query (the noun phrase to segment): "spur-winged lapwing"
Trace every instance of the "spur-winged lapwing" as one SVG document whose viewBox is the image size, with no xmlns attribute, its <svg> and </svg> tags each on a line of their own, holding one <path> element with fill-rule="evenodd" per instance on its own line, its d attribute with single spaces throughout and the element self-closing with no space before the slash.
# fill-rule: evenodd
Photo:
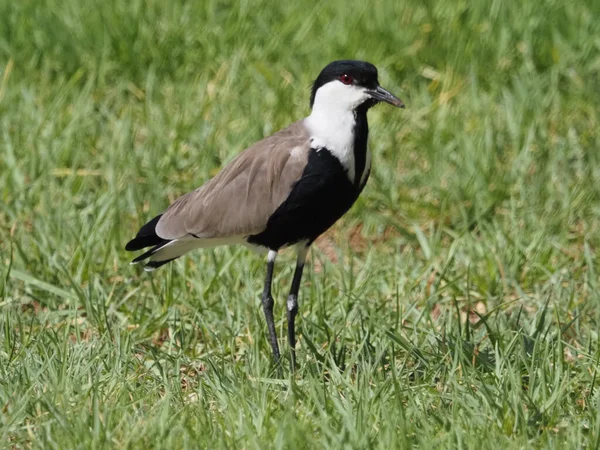
<svg viewBox="0 0 600 450">
<path fill-rule="evenodd" d="M 321 72 L 313 84 L 310 100 L 311 112 L 309 116 L 254 144 L 234 159 L 216 176 L 197 189 L 179 198 L 162 213 L 146 223 L 126 246 L 127 251 L 152 247 L 131 263 L 145 262 L 145 270 L 153 270 L 196 248 L 205 248 L 238 243 L 268 249 L 267 267 L 262 302 L 274 358 L 279 362 L 280 354 L 274 322 L 271 289 L 275 259 L 280 248 L 294 245 L 297 250 L 297 263 L 287 303 L 288 338 L 292 356 L 291 365 L 295 367 L 295 319 L 298 309 L 298 292 L 308 249 L 317 237 L 329 228 L 352 206 L 364 187 L 370 174 L 371 158 L 367 143 L 368 134 L 367 111 L 379 102 L 386 102 L 398 107 L 404 107 L 402 101 L 380 86 L 376 67 L 365 61 L 342 60 L 330 63 Z"/>
</svg>

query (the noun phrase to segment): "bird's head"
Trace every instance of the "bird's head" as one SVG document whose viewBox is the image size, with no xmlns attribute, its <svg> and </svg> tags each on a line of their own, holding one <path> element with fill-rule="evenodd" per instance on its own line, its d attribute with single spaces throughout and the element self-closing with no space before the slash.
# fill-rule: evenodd
<svg viewBox="0 0 600 450">
<path fill-rule="evenodd" d="M 312 109 L 321 108 L 329 110 L 335 110 L 354 111 L 361 107 L 367 109 L 380 102 L 385 102 L 404 109 L 404 104 L 401 100 L 379 85 L 377 68 L 368 62 L 351 60 L 339 60 L 328 64 L 321 72 L 313 84 L 310 103 Z"/>
</svg>

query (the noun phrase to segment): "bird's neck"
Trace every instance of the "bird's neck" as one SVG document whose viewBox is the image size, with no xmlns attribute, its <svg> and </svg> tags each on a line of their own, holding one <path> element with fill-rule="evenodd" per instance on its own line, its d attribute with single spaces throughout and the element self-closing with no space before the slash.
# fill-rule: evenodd
<svg viewBox="0 0 600 450">
<path fill-rule="evenodd" d="M 337 158 L 345 169 L 349 179 L 354 184 L 359 185 L 364 183 L 365 170 L 370 162 L 367 143 L 368 137 L 367 109 L 358 107 L 355 111 L 334 107 L 338 105 L 330 105 L 331 107 L 320 107 L 316 104 L 311 113 L 304 121 L 310 133 L 312 147 L 318 150 L 325 149 Z"/>
<path fill-rule="evenodd" d="M 371 156 L 368 146 L 368 126 L 367 115 L 368 107 L 363 109 L 359 108 L 356 112 L 355 116 L 356 122 L 354 136 L 354 147 L 355 169 L 356 176 L 355 183 L 361 190 L 366 182 L 370 172 Z"/>
</svg>

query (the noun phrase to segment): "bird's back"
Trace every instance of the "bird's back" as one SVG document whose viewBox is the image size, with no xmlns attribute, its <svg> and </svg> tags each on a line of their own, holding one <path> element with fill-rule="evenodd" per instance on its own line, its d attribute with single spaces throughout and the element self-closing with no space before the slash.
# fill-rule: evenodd
<svg viewBox="0 0 600 450">
<path fill-rule="evenodd" d="M 163 214 L 156 226 L 156 234 L 165 239 L 178 239 L 188 235 L 204 239 L 251 235 L 262 231 L 266 226 L 268 219 L 289 195 L 295 182 L 300 178 L 307 162 L 309 150 L 309 135 L 301 120 L 251 146 L 226 165 L 220 173 L 199 188 L 177 199 Z"/>
</svg>

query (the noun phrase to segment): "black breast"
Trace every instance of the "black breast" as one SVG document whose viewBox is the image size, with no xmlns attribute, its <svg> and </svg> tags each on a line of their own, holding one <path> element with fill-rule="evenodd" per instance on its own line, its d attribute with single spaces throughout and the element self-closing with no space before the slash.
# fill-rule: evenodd
<svg viewBox="0 0 600 450">
<path fill-rule="evenodd" d="M 257 244 L 275 250 L 305 240 L 310 243 L 335 223 L 350 208 L 357 198 L 362 187 L 350 181 L 340 161 L 327 150 L 323 149 L 310 151 L 307 165 L 300 179 L 295 183 L 289 196 L 285 201 L 273 214 L 269 219 L 265 230 L 259 234 L 248 236 L 247 241 L 253 244 Z"/>
</svg>

